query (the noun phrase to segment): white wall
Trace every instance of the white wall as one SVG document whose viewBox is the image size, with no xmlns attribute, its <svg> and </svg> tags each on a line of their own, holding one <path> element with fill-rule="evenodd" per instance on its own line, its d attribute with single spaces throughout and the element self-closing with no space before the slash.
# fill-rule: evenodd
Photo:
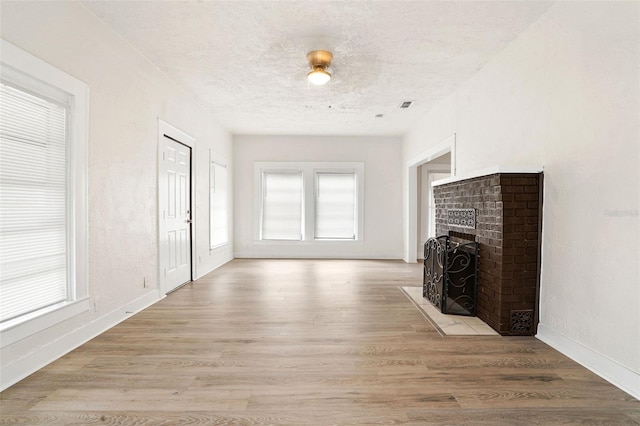
<svg viewBox="0 0 640 426">
<path fill-rule="evenodd" d="M 1 354 L 3 387 L 23 377 L 128 316 L 124 311 L 136 311 L 158 300 L 157 193 L 157 119 L 162 119 L 195 138 L 196 196 L 195 205 L 197 276 L 202 275 L 232 258 L 232 243 L 221 249 L 210 252 L 208 238 L 208 219 L 209 148 L 232 160 L 231 136 L 212 121 L 212 117 L 185 92 L 165 76 L 80 4 L 75 2 L 1 2 L 1 36 L 6 40 L 87 83 L 90 91 L 89 154 L 89 283 L 93 309 L 2 349 Z"/>
<path fill-rule="evenodd" d="M 390 137 L 284 136 L 234 136 L 234 157 L 236 190 L 234 196 L 235 216 L 235 257 L 303 257 L 384 258 L 401 259 L 403 246 L 402 225 L 401 163 L 402 144 L 400 138 Z M 308 162 L 364 162 L 365 189 L 364 200 L 364 238 L 362 244 L 324 244 L 320 246 L 276 245 L 265 245 L 255 244 L 254 231 L 254 187 L 253 183 L 254 163 L 259 161 Z"/>
<path fill-rule="evenodd" d="M 458 175 L 493 166 L 544 166 L 545 180 L 543 224 L 543 255 L 539 337 L 640 398 L 640 320 L 639 221 L 640 169 L 639 2 L 562 2 L 556 4 L 456 92 L 443 100 L 404 138 L 404 162 L 451 134 L 456 133 Z"/>
</svg>

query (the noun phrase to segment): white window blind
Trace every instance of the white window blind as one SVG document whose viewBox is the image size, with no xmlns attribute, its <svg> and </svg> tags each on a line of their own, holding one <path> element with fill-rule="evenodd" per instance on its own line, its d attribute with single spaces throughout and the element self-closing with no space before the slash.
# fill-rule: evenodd
<svg viewBox="0 0 640 426">
<path fill-rule="evenodd" d="M 69 299 L 67 220 L 67 147 L 68 106 L 27 92 L 2 81 L 0 88 L 0 323 Z"/>
<path fill-rule="evenodd" d="M 228 242 L 228 228 L 227 205 L 227 167 L 212 161 L 211 163 L 210 208 L 210 243 L 212 248 L 224 244 Z"/>
<path fill-rule="evenodd" d="M 337 239 L 356 240 L 357 218 L 356 173 L 326 173 L 316 173 L 316 200 L 315 239 Z"/>
<path fill-rule="evenodd" d="M 264 172 L 262 181 L 263 185 L 262 207 L 261 238 L 265 240 L 302 240 L 303 212 L 303 178 L 302 172 Z"/>
</svg>

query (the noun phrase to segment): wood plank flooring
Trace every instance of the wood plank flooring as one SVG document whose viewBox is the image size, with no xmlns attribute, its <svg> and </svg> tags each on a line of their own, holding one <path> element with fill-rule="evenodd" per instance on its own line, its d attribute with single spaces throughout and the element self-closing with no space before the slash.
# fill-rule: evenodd
<svg viewBox="0 0 640 426">
<path fill-rule="evenodd" d="M 593 425 L 640 425 L 640 402 L 534 338 L 489 336 L 441 337 L 398 288 L 421 284 L 421 265 L 393 261 L 311 260 L 242 260 L 235 260 L 176 292 L 0 394 L 0 424 L 112 425 L 311 424 L 522 425 L 588 424 Z"/>
</svg>

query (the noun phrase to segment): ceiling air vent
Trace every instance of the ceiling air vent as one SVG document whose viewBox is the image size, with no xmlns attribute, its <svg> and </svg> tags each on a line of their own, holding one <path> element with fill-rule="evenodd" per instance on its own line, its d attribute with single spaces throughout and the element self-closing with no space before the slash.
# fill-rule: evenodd
<svg viewBox="0 0 640 426">
<path fill-rule="evenodd" d="M 410 107 L 412 105 L 413 101 L 404 101 L 400 106 L 401 109 L 406 109 Z"/>
</svg>

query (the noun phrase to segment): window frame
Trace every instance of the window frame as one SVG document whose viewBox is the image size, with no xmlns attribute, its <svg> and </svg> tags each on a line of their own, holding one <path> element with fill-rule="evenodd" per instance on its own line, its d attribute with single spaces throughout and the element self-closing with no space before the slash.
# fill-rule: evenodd
<svg viewBox="0 0 640 426">
<path fill-rule="evenodd" d="M 88 220 L 87 196 L 89 93 L 89 88 L 85 83 L 4 40 L 0 39 L 2 71 L 3 78 L 31 94 L 48 99 L 51 87 L 70 96 L 68 131 L 69 130 L 67 157 L 67 191 L 68 195 L 66 203 L 67 214 L 68 278 L 68 300 L 13 319 L 0 324 L 0 347 L 5 347 L 90 309 L 88 278 L 87 230 Z"/>
<path fill-rule="evenodd" d="M 359 245 L 363 243 L 364 239 L 364 162 L 254 162 L 254 245 L 306 245 L 313 246 L 336 245 Z M 302 240 L 261 240 L 262 196 L 262 176 L 264 172 L 292 172 L 299 171 L 303 176 L 303 233 Z M 356 218 L 357 222 L 355 239 L 315 239 L 316 193 L 316 173 L 355 173 L 356 179 Z"/>
</svg>

